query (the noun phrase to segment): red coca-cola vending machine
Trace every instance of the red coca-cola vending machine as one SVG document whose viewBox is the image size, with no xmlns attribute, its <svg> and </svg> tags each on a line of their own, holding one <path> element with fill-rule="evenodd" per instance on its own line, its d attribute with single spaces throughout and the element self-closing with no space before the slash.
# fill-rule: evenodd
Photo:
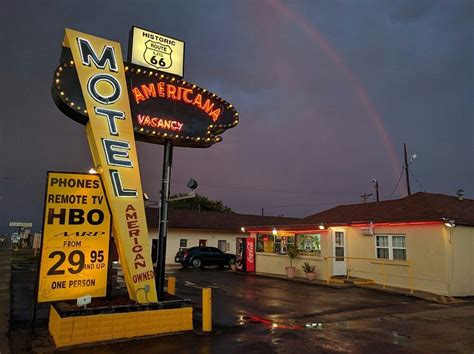
<svg viewBox="0 0 474 354">
<path fill-rule="evenodd" d="M 255 272 L 255 238 L 236 238 L 236 264 L 237 270 L 244 272 Z"/>
</svg>

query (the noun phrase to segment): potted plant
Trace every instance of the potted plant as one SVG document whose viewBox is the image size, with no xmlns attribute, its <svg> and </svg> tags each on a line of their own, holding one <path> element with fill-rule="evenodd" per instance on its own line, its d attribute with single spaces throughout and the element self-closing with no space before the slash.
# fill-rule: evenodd
<svg viewBox="0 0 474 354">
<path fill-rule="evenodd" d="M 236 265 L 236 261 L 235 257 L 234 257 L 230 259 L 229 262 L 230 269 L 233 271 L 236 271 L 237 267 Z"/>
<path fill-rule="evenodd" d="M 307 262 L 305 262 L 301 267 L 306 274 L 307 280 L 308 280 L 312 281 L 316 279 L 316 275 L 315 271 L 316 267 L 317 266 L 311 265 Z"/>
<path fill-rule="evenodd" d="M 286 267 L 286 274 L 288 278 L 294 278 L 295 274 L 295 267 L 293 267 L 292 262 L 299 254 L 300 253 L 298 249 L 293 245 L 289 245 L 288 248 L 288 255 L 290 262 L 290 266 L 288 267 Z"/>
</svg>

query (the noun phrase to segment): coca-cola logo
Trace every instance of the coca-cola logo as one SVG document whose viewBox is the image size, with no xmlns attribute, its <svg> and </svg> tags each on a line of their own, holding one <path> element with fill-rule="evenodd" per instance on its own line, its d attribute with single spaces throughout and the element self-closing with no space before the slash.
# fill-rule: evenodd
<svg viewBox="0 0 474 354">
<path fill-rule="evenodd" d="M 247 255 L 247 262 L 249 263 L 253 263 L 254 261 L 254 243 L 253 241 L 249 241 L 247 246 L 248 250 Z"/>
</svg>

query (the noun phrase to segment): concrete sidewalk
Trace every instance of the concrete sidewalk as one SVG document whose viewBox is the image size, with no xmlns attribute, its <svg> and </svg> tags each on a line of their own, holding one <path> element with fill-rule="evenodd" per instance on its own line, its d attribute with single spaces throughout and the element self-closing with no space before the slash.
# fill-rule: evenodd
<svg viewBox="0 0 474 354">
<path fill-rule="evenodd" d="M 8 335 L 9 330 L 10 308 L 10 283 L 11 263 L 12 249 L 0 249 L 0 354 L 10 354 L 10 349 Z"/>
<path fill-rule="evenodd" d="M 293 278 L 289 278 L 283 275 L 279 275 L 266 273 L 252 273 L 234 272 L 237 274 L 249 276 L 259 276 L 283 279 L 292 282 L 304 283 L 309 285 L 320 286 L 335 288 L 346 288 L 357 287 L 382 292 L 401 295 L 418 298 L 433 302 L 444 304 L 456 304 L 465 302 L 465 300 L 461 298 L 455 298 L 417 290 L 410 292 L 410 290 L 405 288 L 400 288 L 389 286 L 384 287 L 380 284 L 374 283 L 368 283 L 362 282 L 358 284 L 353 278 L 346 282 L 343 277 L 339 282 L 329 283 L 329 284 L 324 280 L 317 279 L 313 281 L 308 281 L 307 279 L 295 277 Z"/>
</svg>

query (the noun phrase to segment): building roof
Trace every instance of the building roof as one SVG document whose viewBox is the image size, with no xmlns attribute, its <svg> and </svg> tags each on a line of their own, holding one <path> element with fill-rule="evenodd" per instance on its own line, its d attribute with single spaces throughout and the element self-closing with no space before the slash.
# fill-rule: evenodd
<svg viewBox="0 0 474 354">
<path fill-rule="evenodd" d="M 346 205 L 341 205 L 331 209 L 301 219 L 298 223 L 303 224 L 336 223 L 379 222 L 399 222 L 422 221 L 441 221 L 444 219 L 454 220 L 457 225 L 474 225 L 474 200 L 468 199 L 458 200 L 458 197 L 420 192 L 419 192 L 410 196 L 395 200 L 377 202 Z"/>
<path fill-rule="evenodd" d="M 220 212 L 174 209 L 168 209 L 168 228 L 191 229 L 199 229 L 240 232 L 242 226 L 251 225 L 258 225 L 291 224 L 296 222 L 300 219 L 295 218 L 268 216 L 242 214 L 231 212 Z M 158 226 L 159 208 L 146 208 L 146 214 L 148 227 L 157 228 Z"/>
</svg>

